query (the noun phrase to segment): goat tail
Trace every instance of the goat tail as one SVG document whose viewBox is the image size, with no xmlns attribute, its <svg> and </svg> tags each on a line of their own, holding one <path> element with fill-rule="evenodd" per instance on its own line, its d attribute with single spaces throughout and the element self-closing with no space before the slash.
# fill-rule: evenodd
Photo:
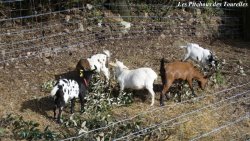
<svg viewBox="0 0 250 141">
<path fill-rule="evenodd" d="M 105 67 L 109 67 L 110 57 L 111 55 L 109 50 L 105 50 L 103 51 L 106 56 L 107 56 L 107 60 L 105 65 L 107 66 Z"/>
<path fill-rule="evenodd" d="M 58 85 L 56 85 L 56 87 L 55 85 L 51 91 L 51 96 L 55 96 L 57 92 L 59 89 Z"/>
<path fill-rule="evenodd" d="M 161 76 L 165 71 L 165 59 L 163 57 L 161 60 L 160 66 L 160 70 Z"/>
<path fill-rule="evenodd" d="M 163 69 L 165 70 L 164 66 L 165 60 L 164 58 L 161 59 L 160 70 L 164 70 Z"/>
<path fill-rule="evenodd" d="M 166 76 L 165 63 L 165 59 L 163 58 L 161 59 L 160 70 L 160 74 L 163 86 L 166 82 Z"/>
<path fill-rule="evenodd" d="M 187 48 L 187 46 L 178 46 L 181 48 Z"/>
<path fill-rule="evenodd" d="M 107 57 L 108 58 L 110 58 L 111 55 L 109 50 L 105 50 L 103 51 L 104 53 Z"/>
</svg>

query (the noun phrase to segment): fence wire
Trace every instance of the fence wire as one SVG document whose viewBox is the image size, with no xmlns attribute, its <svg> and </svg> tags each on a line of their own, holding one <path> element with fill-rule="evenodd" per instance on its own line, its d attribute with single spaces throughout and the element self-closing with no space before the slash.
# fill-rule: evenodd
<svg viewBox="0 0 250 141">
<path fill-rule="evenodd" d="M 215 112 L 219 109 L 220 109 L 224 108 L 233 104 L 237 104 L 239 102 L 243 102 L 250 99 L 249 95 L 248 97 L 242 97 L 243 99 L 240 98 L 239 100 L 230 102 L 221 106 L 215 107 L 214 105 L 213 108 L 210 109 L 209 113 L 214 112 Z M 196 118 L 205 114 L 208 114 L 204 112 L 201 113 L 198 115 L 193 116 L 188 118 L 189 117 L 185 117 L 184 121 L 179 122 L 175 122 L 171 124 L 173 125 L 164 126 L 164 128 L 175 127 L 181 124 L 185 124 L 183 123 L 190 121 L 198 119 Z M 157 130 L 160 130 L 157 128 L 154 129 L 146 133 L 147 134 L 148 134 Z M 146 135 L 144 133 L 142 134 L 135 136 L 137 137 L 142 135 Z"/>
<path fill-rule="evenodd" d="M 201 116 L 205 114 L 207 114 L 207 113 L 200 111 L 199 111 L 200 113 L 197 112 L 195 116 L 194 115 L 192 116 L 193 115 L 188 115 L 184 117 L 184 121 L 178 122 L 172 122 L 174 123 L 169 122 L 168 124 L 172 123 L 171 124 L 173 125 L 162 124 L 156 127 L 159 127 L 151 130 L 152 131 L 143 132 L 131 138 L 128 138 L 131 140 L 135 138 L 137 138 L 143 135 L 148 134 L 157 130 L 160 130 L 157 128 L 164 126 L 164 128 L 174 127 L 183 123 L 194 120 L 198 121 L 199 120 L 195 120 L 200 116 Z M 242 97 L 234 101 L 232 101 L 228 103 L 222 105 L 222 103 L 220 106 L 216 106 L 219 104 L 211 105 L 210 108 L 211 106 L 209 113 L 211 112 L 215 112 L 219 110 L 217 109 L 221 109 L 236 103 L 242 102 L 246 100 L 249 100 L 250 98 L 250 96 L 246 97 Z M 228 100 L 235 100 L 233 99 L 225 99 Z M 226 102 L 228 101 L 224 101 L 222 102 Z M 182 116 L 181 118 L 183 118 Z M 180 120 L 179 118 L 178 120 Z M 191 116 L 193 117 L 190 117 Z"/>
<path fill-rule="evenodd" d="M 140 34 L 156 32 L 153 34 L 164 34 L 170 37 L 194 37 L 200 34 L 205 37 L 209 38 L 215 36 L 227 37 L 227 36 L 238 37 L 241 35 L 241 25 L 240 18 L 236 16 L 231 16 L 228 14 L 221 15 L 220 19 L 224 22 L 219 24 L 211 23 L 206 23 L 207 29 L 202 29 L 202 33 L 196 32 L 198 29 L 203 27 L 203 25 L 196 24 L 190 25 L 183 25 L 182 22 L 190 20 L 190 18 L 185 15 L 171 15 L 167 12 L 163 15 L 156 14 L 144 15 L 137 12 L 144 9 L 145 7 L 153 10 L 162 9 L 168 10 L 175 9 L 175 5 L 153 4 L 144 5 L 140 4 L 128 4 L 129 10 L 132 15 L 128 16 L 120 16 L 108 13 L 96 14 L 101 11 L 107 11 L 105 7 L 113 6 L 112 4 L 92 5 L 91 9 L 79 1 L 73 2 L 59 2 L 46 4 L 30 1 L 31 14 L 24 16 L 15 17 L 11 14 L 14 10 L 21 13 L 26 9 L 22 7 L 22 1 L 14 1 L 0 1 L 6 3 L 11 3 L 19 5 L 19 9 L 5 9 L 6 11 L 11 13 L 0 19 L 0 22 L 2 27 L 0 35 L 0 46 L 3 51 L 0 55 L 0 64 L 11 62 L 11 60 L 19 60 L 25 58 L 34 57 L 29 55 L 23 56 L 25 54 L 36 54 L 34 53 L 30 53 L 32 50 L 40 52 L 48 48 L 46 44 L 51 45 L 56 48 L 65 46 L 64 41 L 65 40 L 83 39 L 89 35 L 98 34 L 98 37 L 91 37 L 91 39 L 86 39 L 85 41 L 93 39 L 103 41 L 103 39 L 98 39 L 99 37 L 109 39 L 112 35 L 106 32 L 111 29 L 113 34 L 120 34 L 125 30 L 117 30 L 117 28 L 121 28 L 122 25 L 116 21 L 108 21 L 111 19 L 131 19 L 132 26 L 127 34 L 133 37 L 135 33 Z M 74 32 L 70 31 L 65 33 L 51 32 L 53 30 L 62 29 L 77 30 L 78 24 L 85 24 L 83 32 Z M 73 17 L 77 11 L 81 13 L 94 13 L 94 15 L 85 17 L 85 20 Z M 64 5 L 67 4 L 68 8 L 56 10 L 50 9 L 55 5 Z M 86 25 L 90 25 L 93 26 L 92 31 L 88 31 Z M 213 28 L 217 28 L 219 25 L 218 33 L 214 35 Z M 69 22 L 65 20 L 66 15 L 72 16 Z M 231 8 L 224 8 L 222 9 L 215 9 L 218 10 L 236 10 Z M 174 25 L 168 24 L 172 21 L 179 21 Z M 102 24 L 101 27 L 97 27 L 98 21 Z M 224 21 L 236 21 L 230 24 Z M 123 7 L 127 5 L 115 5 L 118 7 Z M 42 8 L 47 9 L 46 11 L 38 10 Z M 85 34 L 85 36 L 80 37 L 78 34 Z M 95 32 L 95 30 L 103 30 L 100 32 Z M 47 40 L 52 38 L 53 42 Z M 41 20 L 47 18 L 49 20 Z M 198 19 L 194 18 L 194 22 Z M 155 27 L 155 31 L 151 30 Z M 141 29 L 141 32 L 136 31 Z M 213 16 L 209 17 L 213 19 Z M 230 31 L 226 30 L 230 28 Z M 71 43 L 72 45 L 76 43 Z M 30 24 L 25 25 L 26 23 Z"/>
<path fill-rule="evenodd" d="M 247 91 L 246 91 L 242 93 L 236 94 L 233 96 L 228 98 L 215 103 L 210 104 L 201 108 L 194 110 L 190 111 L 192 112 L 185 113 L 175 117 L 176 118 L 169 119 L 171 120 L 164 121 L 160 123 L 152 125 L 148 127 L 132 133 L 129 133 L 128 135 L 118 138 L 114 139 L 114 141 L 122 140 L 126 140 L 130 139 L 129 137 L 138 135 L 139 134 L 142 132 L 147 132 L 147 131 L 166 124 L 176 120 L 180 118 L 182 118 L 195 113 L 200 112 L 205 109 L 218 104 L 227 100 L 229 100 L 245 94 L 250 92 L 250 90 L 249 90 Z"/>
<path fill-rule="evenodd" d="M 85 133 L 72 137 L 60 140 L 63 141 L 64 141 L 80 138 L 85 135 L 88 134 L 101 130 L 109 128 L 111 128 L 116 125 L 118 124 L 132 120 L 140 116 L 154 112 L 161 110 L 163 110 L 168 107 L 176 107 L 176 106 L 185 104 L 185 103 L 193 101 L 193 99 L 189 99 L 189 100 L 182 101 L 182 102 L 169 105 L 161 106 L 163 107 L 151 108 L 148 109 L 144 112 L 140 112 L 140 113 L 128 118 L 123 119 L 106 126 L 98 128 L 88 131 Z M 207 96 L 215 96 L 224 92 L 227 92 L 232 90 L 235 89 L 245 86 L 247 86 L 250 82 L 248 82 L 241 85 L 239 85 L 229 88 L 216 92 L 212 94 L 204 95 L 197 97 L 196 100 L 199 100 Z M 242 95 L 242 92 L 241 94 L 238 95 Z M 204 107 L 201 108 L 204 109 Z M 192 110 L 191 114 L 193 112 Z M 243 94 L 245 94 L 244 92 Z M 211 104 L 210 106 L 212 106 Z M 209 107 L 208 105 L 207 107 Z"/>
<path fill-rule="evenodd" d="M 241 34 L 241 17 L 235 16 L 229 13 L 237 12 L 237 9 L 229 8 L 224 8 L 216 9 L 224 12 L 219 16 L 208 16 L 209 19 L 217 18 L 220 20 L 212 23 L 199 24 L 199 18 L 193 18 L 195 24 L 182 24 L 190 20 L 191 16 L 181 15 L 170 15 L 168 11 L 172 9 L 183 10 L 173 5 L 151 4 L 146 8 L 153 8 L 154 11 L 159 11 L 163 9 L 168 10 L 165 15 L 151 14 L 148 12 L 138 13 L 145 5 L 138 4 L 120 5 L 114 5 L 120 7 L 130 7 L 124 12 L 130 12 L 134 14 L 128 16 L 113 14 L 106 14 L 107 10 L 105 7 L 114 6 L 110 4 L 100 5 L 93 5 L 92 9 L 82 5 L 79 1 L 71 3 L 64 2 L 50 3 L 46 5 L 41 4 L 40 6 L 36 5 L 35 1 L 29 1 L 31 6 L 28 8 L 22 6 L 23 0 L 3 0 L 0 4 L 9 5 L 10 9 L 0 10 L 0 46 L 1 50 L 0 59 L 0 64 L 18 61 L 42 57 L 40 54 L 49 53 L 58 53 L 68 51 L 72 48 L 83 47 L 96 43 L 114 40 L 130 40 L 139 39 L 147 37 L 156 38 L 163 33 L 168 37 L 197 37 L 197 31 L 201 31 L 202 36 L 209 38 L 213 36 L 238 38 Z M 161 123 L 155 124 L 114 140 L 119 140 L 130 139 L 136 137 L 155 131 L 154 128 L 172 123 L 172 127 L 188 122 L 187 118 L 179 122 L 175 120 L 196 114 L 207 108 L 214 107 L 218 104 L 225 102 L 246 94 L 249 90 L 242 93 L 239 93 L 228 98 L 176 116 Z M 169 107 L 181 106 L 188 102 L 192 102 L 194 99 L 190 99 L 182 102 L 155 108 L 150 108 L 131 117 L 120 120 L 106 126 L 94 129 L 82 134 L 61 140 L 64 141 L 77 139 L 89 134 L 102 130 L 107 129 L 125 122 L 130 121 L 140 116 L 157 112 Z M 229 123 L 193 138 L 195 140 L 205 137 L 249 118 L 249 112 L 235 121 L 230 121 Z M 195 101 L 202 99 L 208 96 L 213 96 L 242 87 L 248 86 L 249 82 L 243 84 L 222 90 L 218 92 L 208 95 L 203 95 L 196 98 Z M 132 24 L 131 29 L 123 33 L 125 31 L 120 22 L 120 20 L 127 19 Z M 56 10 L 51 7 L 65 5 L 65 4 L 74 5 L 67 8 Z M 83 18 L 75 16 L 77 12 L 84 13 L 94 13 Z M 20 5 L 19 9 L 14 9 L 10 7 L 14 4 Z M 79 31 L 79 24 L 83 24 L 83 31 Z M 27 15 L 21 15 L 25 12 L 31 12 Z M 98 14 L 101 10 L 106 11 L 101 14 Z M 227 103 L 227 105 L 233 104 L 234 101 Z M 195 8 L 190 9 L 197 13 Z M 65 19 L 70 15 L 70 20 Z M 57 28 L 62 31 L 57 33 Z M 215 28 L 218 33 L 214 34 Z M 41 7 L 46 10 L 39 10 Z M 68 31 L 61 30 L 66 28 Z M 200 10 L 206 10 L 204 7 Z M 202 29 L 205 24 L 206 28 Z M 175 20 L 175 23 L 170 23 Z M 216 108 L 222 108 L 220 106 Z"/>
<path fill-rule="evenodd" d="M 194 141 L 199 140 L 199 139 L 210 135 L 223 129 L 224 128 L 229 127 L 227 126 L 231 126 L 235 124 L 244 120 L 249 119 L 250 115 L 248 112 L 245 116 L 239 117 L 241 118 L 234 120 L 236 121 L 230 121 L 229 123 L 214 129 L 208 132 L 194 138 L 189 141 Z"/>
</svg>

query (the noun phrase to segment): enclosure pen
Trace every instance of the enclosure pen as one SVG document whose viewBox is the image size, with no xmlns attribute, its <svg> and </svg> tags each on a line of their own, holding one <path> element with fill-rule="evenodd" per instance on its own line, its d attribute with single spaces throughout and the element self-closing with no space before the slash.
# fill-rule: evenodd
<svg viewBox="0 0 250 141">
<path fill-rule="evenodd" d="M 0 0 L 0 95 L 1 99 L 0 110 L 0 140 L 55 140 L 68 141 L 75 140 L 98 141 L 111 140 L 117 141 L 124 140 L 193 140 L 249 140 L 249 105 L 250 83 L 249 40 L 244 41 L 248 35 L 247 31 L 249 7 L 242 7 L 220 6 L 198 6 L 205 3 L 216 4 L 225 2 L 217 0 L 202 0 L 191 6 L 184 6 L 191 1 L 183 0 L 153 1 L 123 0 L 96 0 L 92 1 L 78 0 Z M 127 66 L 123 71 L 134 70 L 141 68 L 150 68 L 156 76 L 150 89 L 153 98 L 148 98 L 147 92 L 143 90 L 132 92 L 126 89 L 120 92 L 118 82 L 122 85 L 128 79 L 124 76 L 121 82 L 116 78 L 110 63 L 100 63 L 105 60 L 101 57 L 89 63 L 92 69 L 99 63 L 98 69 L 104 69 L 100 76 L 93 70 L 93 79 L 87 83 L 83 80 L 79 86 L 85 83 L 88 95 L 85 102 L 84 112 L 76 110 L 72 115 L 66 106 L 62 116 L 58 116 L 58 124 L 53 118 L 53 99 L 49 93 L 59 78 L 78 71 L 77 62 L 89 58 L 95 54 L 100 53 L 105 50 L 109 50 L 106 54 L 108 62 L 119 60 Z M 210 75 L 197 64 L 197 54 L 205 54 L 204 51 L 196 51 L 190 61 L 185 57 L 202 76 L 212 76 L 207 78 L 205 90 L 196 89 L 200 83 L 190 80 L 191 89 L 198 96 L 192 96 L 187 84 L 182 85 L 175 81 L 166 94 L 173 96 L 164 101 L 165 105 L 161 107 L 160 96 L 163 87 L 160 79 L 160 58 L 166 58 L 167 62 L 182 61 L 185 50 L 179 47 L 189 43 L 196 44 L 210 52 L 202 59 L 202 63 L 206 62 L 207 58 L 214 59 L 216 70 Z M 75 84 L 66 90 L 60 85 L 60 95 L 65 96 L 66 91 L 75 91 Z M 133 79 L 140 79 L 138 73 L 126 82 L 129 88 Z M 79 77 L 86 75 L 82 70 L 87 69 L 82 66 L 79 74 L 73 74 Z M 75 109 L 79 109 L 80 104 L 76 103 Z M 232 0 L 228 0 L 227 4 L 236 2 Z M 182 100 L 176 102 L 179 94 Z M 144 80 L 139 84 L 143 85 L 148 79 Z M 140 87 L 135 83 L 133 87 Z M 61 102 L 68 103 L 67 99 Z M 248 3 L 244 0 L 240 3 Z M 59 106 L 61 101 L 57 101 Z M 148 75 L 142 75 L 148 78 Z"/>
</svg>

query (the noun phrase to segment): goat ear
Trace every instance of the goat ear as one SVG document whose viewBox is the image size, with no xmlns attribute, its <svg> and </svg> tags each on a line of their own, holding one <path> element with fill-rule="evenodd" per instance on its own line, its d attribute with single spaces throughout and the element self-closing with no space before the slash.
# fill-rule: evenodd
<svg viewBox="0 0 250 141">
<path fill-rule="evenodd" d="M 127 66 L 123 65 L 124 70 L 125 69 L 129 69 Z"/>
<path fill-rule="evenodd" d="M 112 62 L 110 62 L 109 65 L 115 67 L 116 67 L 116 64 Z"/>
</svg>

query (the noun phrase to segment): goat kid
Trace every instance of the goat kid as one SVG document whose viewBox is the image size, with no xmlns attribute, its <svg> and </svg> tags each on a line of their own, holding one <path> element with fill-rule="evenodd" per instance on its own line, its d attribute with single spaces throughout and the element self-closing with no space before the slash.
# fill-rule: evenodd
<svg viewBox="0 0 250 141">
<path fill-rule="evenodd" d="M 54 110 L 54 118 L 56 118 L 56 111 L 58 107 L 59 111 L 57 118 L 57 122 L 60 123 L 61 123 L 61 117 L 63 109 L 69 101 L 70 99 L 71 101 L 71 115 L 74 111 L 73 107 L 74 107 L 75 98 L 79 98 L 81 102 L 81 108 L 83 108 L 83 93 L 80 93 L 80 89 L 78 84 L 75 80 L 65 79 L 60 79 L 56 84 L 52 90 L 50 95 L 54 97 L 54 105 L 55 103 Z"/>
<path fill-rule="evenodd" d="M 164 105 L 163 101 L 163 97 L 169 89 L 172 84 L 175 80 L 187 80 L 193 96 L 197 96 L 196 95 L 194 92 L 192 84 L 193 80 L 194 79 L 198 80 L 201 88 L 203 91 L 207 83 L 208 79 L 206 79 L 210 76 L 205 76 L 199 72 L 200 71 L 191 64 L 192 63 L 186 62 L 182 62 L 180 61 L 169 63 L 164 64 L 164 58 L 162 58 L 161 61 L 160 69 L 160 73 L 162 81 L 163 89 L 161 93 L 160 100 L 160 105 L 162 106 Z"/>
<path fill-rule="evenodd" d="M 79 98 L 81 105 L 81 112 L 84 112 L 84 98 L 86 95 L 89 84 L 90 81 L 95 70 L 95 69 L 91 71 L 86 71 L 80 70 L 80 77 L 72 79 L 58 79 L 60 80 L 56 83 L 51 92 L 51 96 L 55 97 L 54 98 L 54 118 L 56 118 L 56 110 L 59 109 L 59 112 L 57 118 L 57 122 L 60 123 L 61 123 L 61 118 L 62 112 L 64 108 L 69 101 L 71 101 L 71 114 L 75 113 L 74 112 L 75 100 L 77 98 Z"/>
<path fill-rule="evenodd" d="M 179 46 L 182 48 L 186 48 L 186 50 L 187 50 L 184 58 L 183 61 L 185 61 L 190 58 L 191 59 L 199 63 L 204 67 L 207 65 L 209 65 L 215 67 L 217 66 L 217 62 L 214 57 L 214 56 L 210 50 L 206 49 L 205 49 L 201 47 L 197 44 L 193 43 L 189 43 L 185 46 Z"/>
<path fill-rule="evenodd" d="M 76 69 L 79 73 L 80 70 L 87 71 L 95 69 L 97 73 L 101 73 L 104 74 L 105 78 L 105 81 L 108 82 L 110 78 L 110 73 L 108 68 L 108 64 L 110 57 L 110 52 L 107 50 L 103 50 L 104 54 L 96 54 L 92 56 L 89 58 L 83 58 L 78 61 L 76 68 Z"/>
<path fill-rule="evenodd" d="M 153 84 L 154 82 L 157 78 L 157 74 L 150 68 L 140 68 L 132 70 L 130 70 L 121 62 L 117 60 L 116 59 L 116 63 L 110 63 L 111 66 L 115 67 L 115 74 L 117 79 L 119 83 L 120 88 L 120 92 L 121 92 L 126 88 L 135 89 L 133 90 L 147 89 L 151 95 L 152 99 L 151 106 L 153 106 L 154 105 L 155 93 L 153 90 Z"/>
</svg>

